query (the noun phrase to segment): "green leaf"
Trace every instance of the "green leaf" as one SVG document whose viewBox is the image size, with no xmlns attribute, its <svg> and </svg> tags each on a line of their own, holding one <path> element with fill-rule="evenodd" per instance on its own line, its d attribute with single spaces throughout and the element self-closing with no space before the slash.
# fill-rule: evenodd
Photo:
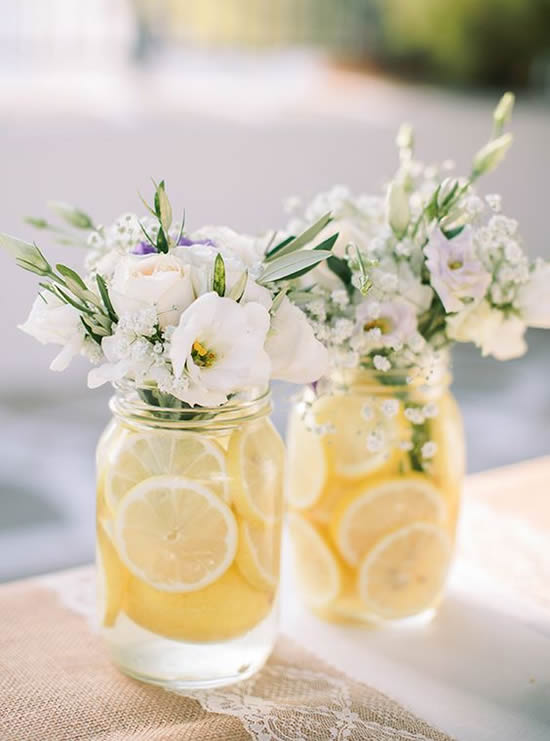
<svg viewBox="0 0 550 741">
<path fill-rule="evenodd" d="M 288 244 L 294 241 L 295 236 L 290 236 L 277 244 L 271 248 L 268 248 L 266 252 L 266 261 L 273 257 L 284 247 Z"/>
<path fill-rule="evenodd" d="M 177 240 L 176 241 L 176 245 L 178 245 L 180 241 L 184 231 L 186 216 L 185 209 L 182 216 L 181 225 Z"/>
<path fill-rule="evenodd" d="M 359 281 L 359 290 L 364 297 L 372 286 L 372 282 L 369 277 L 363 258 L 358 247 L 354 245 L 359 271 L 360 276 Z"/>
<path fill-rule="evenodd" d="M 279 280 L 294 278 L 308 271 L 326 258 L 331 256 L 331 252 L 327 250 L 302 250 L 295 253 L 278 257 L 266 265 L 263 272 L 257 281 L 265 284 Z"/>
<path fill-rule="evenodd" d="M 84 304 L 78 301 L 74 298 L 70 296 L 57 285 L 53 286 L 50 284 L 40 284 L 40 285 L 56 295 L 58 298 L 66 303 L 71 305 L 79 311 L 85 314 L 93 315 L 95 312 Z"/>
<path fill-rule="evenodd" d="M 154 200 L 155 211 L 161 225 L 166 234 L 167 234 L 172 223 L 172 210 L 170 202 L 166 194 L 164 180 L 162 180 L 156 189 Z"/>
<path fill-rule="evenodd" d="M 272 316 L 276 314 L 288 292 L 288 288 L 284 287 L 277 295 L 274 299 L 271 307 L 270 312 Z"/>
<path fill-rule="evenodd" d="M 156 214 L 154 210 L 146 201 L 139 191 L 138 192 L 138 196 L 145 207 L 152 215 L 156 217 Z"/>
<path fill-rule="evenodd" d="M 217 253 L 214 264 L 214 270 L 212 290 L 215 292 L 221 297 L 225 297 L 226 281 L 226 274 L 224 261 L 221 254 Z"/>
<path fill-rule="evenodd" d="M 48 205 L 67 223 L 76 228 L 87 230 L 92 230 L 95 228 L 92 219 L 83 211 L 69 204 L 58 202 L 50 202 Z"/>
<path fill-rule="evenodd" d="M 105 307 L 110 318 L 113 322 L 118 322 L 118 316 L 113 306 L 109 296 L 108 289 L 106 283 L 104 279 L 100 274 L 96 274 L 96 281 L 98 286 L 99 292 Z"/>
<path fill-rule="evenodd" d="M 143 233 L 148 241 L 153 247 L 157 248 L 156 244 L 152 237 L 150 236 L 141 222 L 142 221 L 138 221 L 138 223 Z"/>
<path fill-rule="evenodd" d="M 229 293 L 227 297 L 239 302 L 240 301 L 245 292 L 248 280 L 248 270 L 245 270 L 235 284 Z"/>
<path fill-rule="evenodd" d="M 336 256 L 332 255 L 327 260 L 327 266 L 344 284 L 347 287 L 351 286 L 352 276 L 352 272 L 346 260 Z"/>
<path fill-rule="evenodd" d="M 53 228 L 45 219 L 39 218 L 29 217 L 24 218 L 24 223 L 28 224 L 36 228 L 41 229 L 46 229 Z"/>
<path fill-rule="evenodd" d="M 330 237 L 322 242 L 320 244 L 313 248 L 313 250 L 331 250 L 339 237 L 339 233 L 336 233 Z"/>
<path fill-rule="evenodd" d="M 75 283 L 80 289 L 84 290 L 88 290 L 86 285 L 80 276 L 73 270 L 67 266 L 61 264 L 57 264 L 56 267 L 57 271 L 65 278 L 69 281 Z"/>
<path fill-rule="evenodd" d="M 331 212 L 328 212 L 316 222 L 309 227 L 298 236 L 289 239 L 273 248 L 266 257 L 267 261 L 272 260 L 275 256 L 279 257 L 290 254 L 306 246 L 325 228 L 332 219 Z"/>
<path fill-rule="evenodd" d="M 80 317 L 82 324 L 83 324 L 87 334 L 99 345 L 101 346 L 102 337 L 108 335 L 103 334 L 103 330 L 96 332 L 93 324 L 87 322 L 84 316 Z"/>
<path fill-rule="evenodd" d="M 457 236 L 463 231 L 464 227 L 465 226 L 458 226 L 458 227 L 451 229 L 447 231 L 443 230 L 444 235 L 450 240 Z"/>
<path fill-rule="evenodd" d="M 52 272 L 51 266 L 36 245 L 25 242 L 6 234 L 0 233 L 0 248 L 4 248 L 13 256 L 20 267 L 36 274 L 45 276 Z"/>
<path fill-rule="evenodd" d="M 169 249 L 169 244 L 168 239 L 166 235 L 162 226 L 160 226 L 157 237 L 156 247 L 159 252 L 164 253 L 168 253 Z"/>
</svg>

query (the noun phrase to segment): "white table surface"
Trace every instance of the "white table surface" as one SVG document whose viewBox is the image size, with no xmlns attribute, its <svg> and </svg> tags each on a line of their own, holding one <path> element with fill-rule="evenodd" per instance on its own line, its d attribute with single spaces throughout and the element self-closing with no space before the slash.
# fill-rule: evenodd
<svg viewBox="0 0 550 741">
<path fill-rule="evenodd" d="M 421 626 L 396 629 L 371 629 L 326 623 L 307 612 L 300 603 L 293 583 L 291 559 L 288 546 L 284 551 L 283 570 L 282 629 L 289 636 L 353 678 L 371 685 L 393 697 L 428 722 L 461 741 L 550 741 L 550 620 L 544 611 L 519 603 L 510 592 L 498 587 L 459 558 L 455 564 L 447 596 L 438 613 L 431 623 Z"/>
</svg>

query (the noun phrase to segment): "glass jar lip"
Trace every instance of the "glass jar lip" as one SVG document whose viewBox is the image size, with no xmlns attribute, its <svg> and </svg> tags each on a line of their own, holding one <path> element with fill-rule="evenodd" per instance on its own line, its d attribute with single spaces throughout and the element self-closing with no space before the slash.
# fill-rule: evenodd
<svg viewBox="0 0 550 741">
<path fill-rule="evenodd" d="M 322 392 L 323 385 L 343 388 L 355 388 L 372 393 L 388 394 L 392 391 L 420 390 L 424 389 L 428 390 L 445 389 L 452 384 L 452 366 L 450 353 L 441 353 L 436 362 L 429 368 L 424 369 L 417 366 L 409 366 L 401 368 L 391 368 L 387 370 L 379 370 L 370 365 L 351 368 L 342 366 L 333 367 L 325 378 L 318 382 L 316 391 Z"/>
<path fill-rule="evenodd" d="M 128 381 L 114 383 L 115 394 L 111 398 L 109 404 L 112 414 L 135 427 L 175 430 L 234 429 L 244 423 L 267 416 L 271 411 L 271 388 L 250 387 L 234 395 L 224 404 L 217 406 L 187 406 L 175 397 L 170 397 L 182 405 L 177 407 L 149 403 L 145 400 L 148 393 L 159 390 L 152 384 L 138 385 Z M 166 400 L 169 395 L 163 395 Z"/>
</svg>

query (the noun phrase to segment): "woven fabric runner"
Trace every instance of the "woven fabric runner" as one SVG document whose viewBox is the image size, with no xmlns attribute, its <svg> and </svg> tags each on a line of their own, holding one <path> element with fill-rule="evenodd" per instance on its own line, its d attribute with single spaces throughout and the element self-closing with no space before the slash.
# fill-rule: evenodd
<svg viewBox="0 0 550 741">
<path fill-rule="evenodd" d="M 30 580 L 0 587 L 0 740 L 5 741 L 242 741 L 249 739 L 264 741 L 450 741 L 449 737 L 435 729 L 375 689 L 351 680 L 282 637 L 266 667 L 254 677 L 232 687 L 198 692 L 183 696 L 126 678 L 111 665 L 85 616 L 67 607 L 74 595 L 65 601 L 42 580 Z M 92 573 L 91 567 L 56 577 L 67 580 L 67 585 L 75 583 L 75 574 L 84 585 Z"/>
</svg>

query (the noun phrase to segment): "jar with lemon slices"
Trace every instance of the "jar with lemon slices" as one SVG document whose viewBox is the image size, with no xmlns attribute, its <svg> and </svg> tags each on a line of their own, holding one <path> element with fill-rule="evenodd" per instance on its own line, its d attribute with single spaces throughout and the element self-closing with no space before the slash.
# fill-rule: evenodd
<svg viewBox="0 0 550 741">
<path fill-rule="evenodd" d="M 450 376 L 446 363 L 427 374 L 402 371 L 340 370 L 314 388 L 308 388 L 295 403 L 289 423 L 289 445 L 288 496 L 290 508 L 289 523 L 294 550 L 296 579 L 305 603 L 316 613 L 327 620 L 383 624 L 415 618 L 430 618 L 441 600 L 452 556 L 464 467 L 464 442 L 461 418 L 456 402 L 449 391 Z"/>
<path fill-rule="evenodd" d="M 269 392 L 242 394 L 218 408 L 173 407 L 174 397 L 159 398 L 158 392 L 119 388 L 111 403 L 113 418 L 98 444 L 97 543 L 99 622 L 114 662 L 129 676 L 176 689 L 222 685 L 251 675 L 262 666 L 273 648 L 277 624 L 277 601 L 283 501 L 284 445 L 268 417 L 271 407 Z"/>
</svg>

